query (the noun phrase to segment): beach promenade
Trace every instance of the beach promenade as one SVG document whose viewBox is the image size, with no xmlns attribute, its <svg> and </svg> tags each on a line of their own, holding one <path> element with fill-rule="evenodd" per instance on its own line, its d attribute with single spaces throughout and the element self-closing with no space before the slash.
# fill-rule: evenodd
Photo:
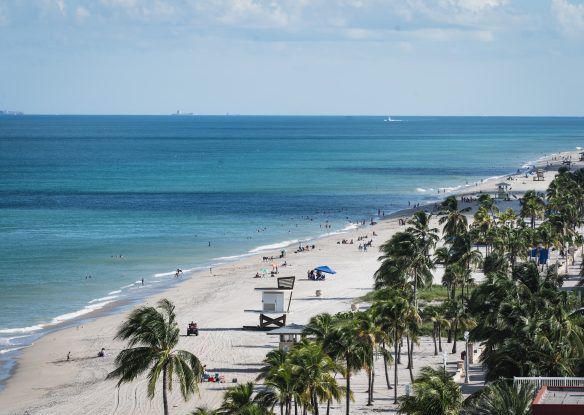
<svg viewBox="0 0 584 415">
<path fill-rule="evenodd" d="M 13 374 L 0 394 L 0 412 L 8 414 L 142 414 L 163 412 L 161 393 L 151 400 L 146 397 L 146 378 L 140 378 L 117 389 L 114 381 L 105 381 L 106 374 L 112 370 L 114 358 L 125 344 L 112 340 L 126 313 L 100 317 L 92 321 L 81 323 L 74 327 L 50 333 L 24 351 Z M 243 325 L 257 325 L 259 313 L 252 311 L 261 309 L 261 293 L 254 288 L 276 286 L 276 277 L 253 278 L 259 269 L 265 266 L 262 256 L 279 256 L 279 251 L 265 252 L 203 272 L 196 273 L 182 283 L 144 301 L 144 305 L 153 305 L 161 298 L 167 298 L 174 302 L 182 335 L 190 321 L 197 321 L 200 332 L 199 336 L 182 336 L 178 346 L 197 355 L 210 372 L 222 374 L 227 382 L 222 384 L 210 383 L 200 384 L 200 394 L 185 403 L 177 392 L 170 395 L 171 413 L 185 414 L 202 405 L 217 407 L 225 390 L 235 378 L 238 383 L 255 380 L 262 360 L 267 352 L 278 346 L 276 338 L 263 332 L 242 330 Z M 366 226 L 310 242 L 316 249 L 293 254 L 296 247 L 289 247 L 285 258 L 274 260 L 279 269 L 278 277 L 295 276 L 296 280 L 287 323 L 305 324 L 316 313 L 346 311 L 372 288 L 372 277 L 378 266 L 378 247 L 400 228 L 400 221 L 411 215 L 412 210 L 405 210 L 389 217 L 374 226 Z M 365 372 L 355 375 L 352 384 L 355 396 L 352 413 L 393 412 L 393 392 L 386 388 L 383 361 L 380 357 L 376 363 L 375 404 L 368 407 L 366 390 L 367 380 Z M 538 163 L 543 167 L 551 163 L 543 181 L 534 181 L 532 177 L 516 176 L 509 180 L 511 201 L 497 203 L 501 211 L 509 207 L 519 210 L 518 198 L 527 190 L 545 191 L 561 162 L 561 157 L 572 156 L 573 161 L 578 160 L 577 152 L 553 155 L 556 160 L 543 160 Z M 431 338 L 422 338 L 415 352 L 415 370 L 427 365 L 442 365 L 442 356 L 433 356 L 433 344 Z M 322 281 L 308 281 L 307 271 L 321 265 L 329 265 L 338 272 Z M 459 195 L 474 196 L 479 192 L 495 194 L 495 180 L 465 188 Z M 404 394 L 404 384 L 410 381 L 404 358 L 399 373 L 398 395 Z M 364 252 L 358 249 L 360 235 L 373 240 L 373 247 Z M 331 406 L 331 414 L 344 413 L 344 404 Z M 460 356 L 449 354 L 449 369 L 453 368 Z M 440 285 L 441 269 L 436 269 L 434 282 Z M 98 359 L 97 352 L 104 347 L 107 356 Z M 353 239 L 354 244 L 338 244 L 343 239 Z M 576 162 L 571 168 L 580 168 L 584 164 Z M 317 298 L 315 290 L 321 290 L 322 295 Z M 359 303 L 359 307 L 366 308 L 367 304 Z M 461 206 L 475 206 L 472 202 Z M 431 205 L 420 208 L 431 210 Z M 443 340 L 447 351 L 451 349 Z"/>
</svg>

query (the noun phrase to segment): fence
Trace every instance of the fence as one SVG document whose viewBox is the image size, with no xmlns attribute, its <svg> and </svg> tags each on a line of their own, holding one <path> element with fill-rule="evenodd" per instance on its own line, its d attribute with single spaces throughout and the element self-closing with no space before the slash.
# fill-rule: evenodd
<svg viewBox="0 0 584 415">
<path fill-rule="evenodd" d="M 544 385 L 549 386 L 572 387 L 577 386 L 584 386 L 584 377 L 514 377 L 513 383 L 515 387 L 524 384 L 528 384 L 533 386 L 539 389 Z"/>
</svg>

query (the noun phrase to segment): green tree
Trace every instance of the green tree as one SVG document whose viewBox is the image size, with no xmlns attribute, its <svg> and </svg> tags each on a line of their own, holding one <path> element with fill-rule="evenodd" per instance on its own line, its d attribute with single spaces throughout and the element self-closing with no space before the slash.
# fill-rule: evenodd
<svg viewBox="0 0 584 415">
<path fill-rule="evenodd" d="M 334 376 L 340 369 L 334 360 L 328 355 L 324 351 L 321 344 L 311 341 L 304 341 L 297 344 L 290 352 L 290 360 L 295 369 L 296 374 L 301 391 L 305 398 L 306 406 L 312 409 L 314 415 L 319 415 L 319 402 L 334 400 L 340 401 L 342 394 L 342 389 L 338 384 Z"/>
<path fill-rule="evenodd" d="M 398 362 L 398 346 L 403 335 L 411 321 L 415 319 L 419 319 L 419 315 L 413 306 L 411 306 L 408 300 L 402 297 L 396 292 L 390 299 L 376 302 L 372 306 L 375 314 L 386 320 L 391 328 L 391 335 L 393 336 L 394 354 L 394 403 L 397 403 L 397 396 L 398 374 L 397 366 Z"/>
<path fill-rule="evenodd" d="M 533 190 L 528 190 L 525 194 L 521 200 L 521 208 L 520 215 L 523 219 L 529 217 L 530 219 L 531 228 L 534 229 L 536 219 L 541 219 L 544 217 L 545 209 L 545 201 L 542 195 L 537 192 Z"/>
<path fill-rule="evenodd" d="M 469 403 L 463 411 L 463 415 L 531 415 L 531 405 L 535 395 L 535 391 L 533 387 L 527 384 L 514 387 L 510 382 L 504 381 L 497 381 L 479 392 L 479 396 L 475 399 L 469 399 Z"/>
<path fill-rule="evenodd" d="M 174 311 L 175 307 L 169 300 L 163 299 L 158 302 L 157 307 L 141 307 L 131 312 L 126 321 L 119 327 L 115 338 L 129 341 L 127 348 L 121 351 L 115 359 L 116 368 L 108 374 L 107 379 L 119 378 L 118 387 L 124 383 L 132 381 L 144 372 L 148 371 L 148 382 L 147 389 L 150 400 L 154 397 L 157 383 L 162 374 L 162 386 L 164 414 L 169 415 L 167 393 L 172 390 L 173 380 L 178 381 L 183 398 L 187 400 L 197 389 L 197 385 L 202 372 L 202 367 L 198 358 L 190 352 L 182 350 L 175 350 L 179 337 L 179 330 Z"/>
<path fill-rule="evenodd" d="M 253 382 L 248 382 L 243 384 L 238 385 L 228 388 L 224 395 L 222 404 L 218 411 L 218 415 L 238 415 L 267 414 L 269 411 L 253 399 L 254 387 Z"/>
<path fill-rule="evenodd" d="M 399 398 L 399 404 L 398 413 L 412 415 L 458 415 L 462 407 L 463 400 L 460 388 L 448 373 L 442 368 L 438 369 L 434 369 L 430 367 L 424 367 L 412 385 L 414 394 L 410 396 L 404 396 Z"/>
</svg>

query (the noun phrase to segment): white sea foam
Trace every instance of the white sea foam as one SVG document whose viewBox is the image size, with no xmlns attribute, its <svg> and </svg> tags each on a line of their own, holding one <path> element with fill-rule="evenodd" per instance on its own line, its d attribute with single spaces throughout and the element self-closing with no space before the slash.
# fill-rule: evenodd
<svg viewBox="0 0 584 415">
<path fill-rule="evenodd" d="M 423 188 L 418 187 L 417 189 L 416 187 L 416 191 L 419 192 L 426 192 L 427 190 Z"/>
<path fill-rule="evenodd" d="M 0 334 L 4 334 L 23 333 L 31 333 L 40 330 L 45 327 L 43 326 L 45 325 L 33 325 L 35 326 L 31 326 L 22 328 L 1 329 L 0 330 Z"/>
<path fill-rule="evenodd" d="M 108 293 L 108 295 L 112 295 L 121 293 L 123 291 L 121 290 L 114 290 L 116 291 L 112 291 Z"/>
<path fill-rule="evenodd" d="M 345 232 L 351 230 L 356 229 L 360 226 L 359 225 L 355 223 L 351 223 L 347 225 L 342 229 L 340 230 Z"/>
<path fill-rule="evenodd" d="M 247 253 L 239 255 L 228 256 L 213 258 L 214 261 L 235 261 L 235 260 L 251 256 L 254 254 L 252 253 Z M 214 266 L 219 265 L 221 264 L 211 264 L 211 266 Z"/>
<path fill-rule="evenodd" d="M 105 306 L 111 303 L 115 300 L 109 300 L 105 301 L 86 306 L 82 309 L 78 310 L 74 312 L 64 314 L 56 317 L 52 320 L 50 324 L 58 324 L 81 316 L 92 312 L 104 307 Z"/>
<path fill-rule="evenodd" d="M 154 277 L 157 278 L 172 276 L 177 272 L 175 271 L 171 272 L 160 273 L 154 274 Z"/>
<path fill-rule="evenodd" d="M 13 340 L 15 340 L 19 339 L 26 338 L 30 335 L 23 335 L 25 336 L 20 336 L 4 337 L 0 337 L 0 346 L 9 346 L 14 345 L 14 344 Z"/>
<path fill-rule="evenodd" d="M 18 347 L 12 348 L 0 350 L 0 355 L 3 354 L 9 353 L 10 352 L 19 350 L 24 348 L 28 346 L 22 346 Z"/>
<path fill-rule="evenodd" d="M 89 304 L 94 304 L 94 303 L 112 300 L 120 297 L 116 295 L 109 295 L 111 296 L 107 296 L 91 300 L 90 302 L 89 300 Z"/>
<path fill-rule="evenodd" d="M 258 253 L 264 251 L 277 249 L 286 247 L 287 246 L 298 243 L 301 241 L 297 239 L 293 240 L 283 241 L 281 242 L 257 247 L 249 251 L 249 253 Z"/>
</svg>

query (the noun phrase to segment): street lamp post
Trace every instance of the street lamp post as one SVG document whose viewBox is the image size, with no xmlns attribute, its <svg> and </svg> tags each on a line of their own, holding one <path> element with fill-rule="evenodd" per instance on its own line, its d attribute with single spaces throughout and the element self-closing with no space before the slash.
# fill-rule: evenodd
<svg viewBox="0 0 584 415">
<path fill-rule="evenodd" d="M 468 367 L 468 348 L 469 332 L 465 330 L 464 334 L 465 344 L 465 358 L 464 362 L 465 378 L 465 384 L 469 384 Z"/>
</svg>

